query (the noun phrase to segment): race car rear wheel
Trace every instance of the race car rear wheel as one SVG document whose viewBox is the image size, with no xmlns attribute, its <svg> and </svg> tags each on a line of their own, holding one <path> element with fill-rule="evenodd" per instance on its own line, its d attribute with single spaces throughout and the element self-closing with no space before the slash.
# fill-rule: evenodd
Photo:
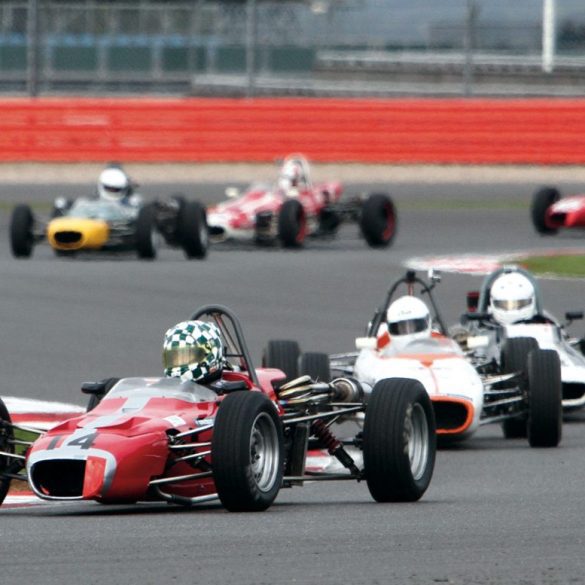
<svg viewBox="0 0 585 585">
<path fill-rule="evenodd" d="M 290 340 L 270 340 L 267 345 L 263 353 L 262 366 L 269 368 L 275 368 L 281 370 L 286 376 L 287 380 L 296 379 L 299 375 L 299 361 L 301 352 L 298 342 Z"/>
<path fill-rule="evenodd" d="M 4 402 L 0 399 L 0 451 L 14 453 L 14 432 L 11 423 L 11 419 Z M 7 471 L 12 461 L 9 457 L 4 456 L 0 456 L 0 505 L 4 501 L 11 485 L 11 478 L 4 475 Z"/>
<path fill-rule="evenodd" d="M 136 229 L 135 236 L 136 250 L 139 258 L 146 259 L 155 259 L 157 251 L 157 239 L 155 215 L 156 211 L 155 206 L 150 204 L 142 207 L 139 211 L 136 222 Z"/>
<path fill-rule="evenodd" d="M 285 201 L 280 210 L 278 218 L 278 236 L 283 247 L 291 248 L 300 247 L 304 242 L 307 232 L 306 218 L 304 208 L 298 200 L 294 199 L 289 199 Z"/>
<path fill-rule="evenodd" d="M 548 208 L 561 199 L 560 193 L 556 188 L 550 187 L 542 187 L 534 194 L 531 206 L 531 216 L 533 225 L 537 232 L 543 235 L 552 235 L 556 234 L 558 230 L 547 225 L 545 219 Z"/>
<path fill-rule="evenodd" d="M 205 208 L 197 201 L 186 201 L 181 206 L 177 218 L 177 232 L 178 240 L 187 258 L 192 259 L 203 259 L 207 255 L 209 244 L 209 233 L 207 223 L 207 218 Z"/>
<path fill-rule="evenodd" d="M 30 207 L 25 204 L 19 204 L 14 209 L 11 216 L 10 225 L 10 239 L 12 252 L 15 257 L 20 258 L 27 258 L 31 256 L 34 246 L 34 237 L 33 233 L 34 221 L 34 216 Z"/>
<path fill-rule="evenodd" d="M 397 217 L 395 205 L 390 197 L 386 194 L 371 194 L 364 202 L 361 209 L 360 226 L 361 231 L 367 243 L 372 247 L 386 247 L 390 245 L 395 237 L 397 226 Z"/>
<path fill-rule="evenodd" d="M 215 420 L 211 446 L 212 470 L 218 496 L 225 508 L 233 512 L 248 512 L 265 510 L 273 503 L 282 485 L 284 461 L 282 424 L 273 403 L 262 392 L 238 391 L 227 395 L 221 403 Z"/>
<path fill-rule="evenodd" d="M 543 350 L 539 349 L 530 353 L 528 357 L 527 367 L 528 379 L 528 399 L 529 411 L 527 427 L 528 440 L 531 447 L 556 447 L 560 443 L 562 435 L 562 391 L 560 358 L 555 350 Z"/>
<path fill-rule="evenodd" d="M 391 378 L 377 382 L 368 401 L 364 424 L 363 439 L 364 471 L 369 490 L 373 498 L 379 502 L 417 501 L 423 495 L 430 483 L 434 468 L 436 452 L 436 430 L 434 414 L 430 398 L 421 383 L 417 380 L 402 378 Z"/>
<path fill-rule="evenodd" d="M 317 380 L 321 382 L 329 382 L 331 379 L 331 374 L 330 370 L 329 357 L 326 353 L 316 352 L 306 352 L 301 355 L 300 362 L 300 375 L 309 375 L 312 380 Z"/>
<path fill-rule="evenodd" d="M 501 356 L 501 366 L 504 373 L 512 373 L 517 372 L 526 373 L 528 355 L 534 350 L 538 349 L 538 342 L 533 338 L 511 338 L 506 341 L 502 349 Z M 505 439 L 525 438 L 527 435 L 527 415 L 520 415 L 522 416 L 507 419 L 502 422 L 502 428 Z"/>
</svg>

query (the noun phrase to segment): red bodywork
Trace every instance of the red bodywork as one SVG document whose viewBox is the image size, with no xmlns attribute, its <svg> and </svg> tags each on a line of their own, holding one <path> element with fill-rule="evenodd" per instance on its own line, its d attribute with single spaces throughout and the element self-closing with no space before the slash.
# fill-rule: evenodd
<svg viewBox="0 0 585 585">
<path fill-rule="evenodd" d="M 550 206 L 546 211 L 545 216 L 545 222 L 548 228 L 552 229 L 567 228 L 585 228 L 585 194 L 581 194 L 563 198 Z"/>
<path fill-rule="evenodd" d="M 149 485 L 152 480 L 193 474 L 195 470 L 190 461 L 176 461 L 187 452 L 192 453 L 210 451 L 209 446 L 172 450 L 174 435 L 200 427 L 208 429 L 186 438 L 186 443 L 208 443 L 211 439 L 213 421 L 224 395 L 193 383 L 167 378 L 126 378 L 117 383 L 94 410 L 57 425 L 35 442 L 27 454 L 27 470 L 30 484 L 36 494 L 45 499 L 68 500 L 95 500 L 107 502 L 130 502 L 156 498 Z M 256 371 L 260 387 L 255 387 L 246 373 L 225 371 L 221 380 L 228 382 L 243 382 L 250 391 L 263 392 L 271 399 L 281 415 L 272 383 L 284 379 L 284 373 L 275 369 L 260 369 Z M 213 477 L 206 477 L 163 485 L 167 494 L 188 497 L 204 496 L 215 493 Z M 207 453 L 196 466 L 199 471 L 212 459 Z"/>
</svg>

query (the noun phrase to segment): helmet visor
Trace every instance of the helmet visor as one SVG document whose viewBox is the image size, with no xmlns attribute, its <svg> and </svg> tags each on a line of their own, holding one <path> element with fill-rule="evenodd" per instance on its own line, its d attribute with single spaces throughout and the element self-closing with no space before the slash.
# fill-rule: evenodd
<svg viewBox="0 0 585 585">
<path fill-rule="evenodd" d="M 204 361 L 211 351 L 209 344 L 202 344 L 192 345 L 181 347 L 171 347 L 163 350 L 163 366 L 166 368 L 172 368 L 184 366 L 195 363 L 199 364 Z"/>
<path fill-rule="evenodd" d="M 429 328 L 429 317 L 425 318 L 421 318 L 411 319 L 388 323 L 390 335 L 403 335 L 421 332 Z"/>
<path fill-rule="evenodd" d="M 532 301 L 531 297 L 526 299 L 508 300 L 493 300 L 493 304 L 495 308 L 500 309 L 506 311 L 514 311 L 522 309 L 530 305 Z"/>
<path fill-rule="evenodd" d="M 119 195 L 124 193 L 126 189 L 125 187 L 119 187 L 108 185 L 102 185 L 104 191 L 110 194 L 115 195 Z"/>
</svg>

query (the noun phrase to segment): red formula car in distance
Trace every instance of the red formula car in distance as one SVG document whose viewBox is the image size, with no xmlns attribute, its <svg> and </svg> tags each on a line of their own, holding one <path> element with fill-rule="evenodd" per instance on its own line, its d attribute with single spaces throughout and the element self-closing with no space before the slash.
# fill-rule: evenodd
<svg viewBox="0 0 585 585">
<path fill-rule="evenodd" d="M 534 194 L 531 207 L 531 214 L 532 222 L 537 232 L 543 235 L 553 235 L 557 233 L 559 229 L 566 228 L 585 228 L 585 194 L 578 194 L 562 198 L 559 190 L 554 187 L 546 186 L 541 188 Z"/>
<path fill-rule="evenodd" d="M 228 189 L 226 193 L 230 199 L 209 208 L 206 215 L 211 242 L 221 242 L 227 240 L 252 241 L 260 244 L 279 242 L 285 247 L 300 247 L 308 237 L 333 236 L 344 221 L 358 222 L 362 236 L 371 247 L 385 247 L 391 244 L 396 232 L 397 222 L 396 210 L 393 201 L 387 194 L 377 193 L 368 196 L 342 200 L 343 188 L 340 182 L 312 183 L 310 176 L 310 169 L 307 160 L 302 155 L 291 155 L 285 159 L 275 185 L 253 184 L 242 194 L 236 189 Z"/>
<path fill-rule="evenodd" d="M 130 503 L 138 501 L 160 501 L 189 506 L 218 498 L 229 511 L 259 511 L 270 507 L 281 488 L 317 480 L 365 480 L 376 502 L 419 500 L 430 483 L 435 461 L 434 418 L 425 390 L 402 387 L 390 392 L 372 393 L 367 404 L 359 393 L 351 391 L 351 384 L 315 383 L 306 376 L 277 387 L 286 378 L 281 370 L 253 367 L 238 319 L 228 308 L 212 304 L 196 311 L 190 319 L 214 323 L 219 329 L 228 366 L 223 367 L 221 378 L 206 386 L 176 378 L 125 378 L 85 384 L 81 390 L 91 395 L 88 411 L 55 426 L 32 441 L 23 440 L 23 433 L 31 431 L 12 423 L 4 403 L 0 399 L 0 504 L 4 499 L 13 480 L 25 480 L 40 499 L 61 501 L 94 500 L 103 503 Z M 351 448 L 334 436 L 328 424 L 341 417 L 358 412 L 365 413 L 364 430 L 351 439 Z M 328 451 L 345 468 L 336 474 L 305 469 L 309 444 Z"/>
</svg>

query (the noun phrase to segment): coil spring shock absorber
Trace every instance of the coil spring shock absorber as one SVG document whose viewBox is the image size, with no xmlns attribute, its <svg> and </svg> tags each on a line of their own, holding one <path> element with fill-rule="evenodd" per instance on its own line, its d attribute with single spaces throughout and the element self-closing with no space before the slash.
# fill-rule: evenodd
<svg viewBox="0 0 585 585">
<path fill-rule="evenodd" d="M 327 448 L 329 454 L 337 458 L 343 466 L 350 470 L 353 475 L 361 476 L 361 473 L 350 454 L 345 449 L 341 442 L 337 439 L 323 420 L 315 420 L 311 427 L 312 434 Z"/>
</svg>

